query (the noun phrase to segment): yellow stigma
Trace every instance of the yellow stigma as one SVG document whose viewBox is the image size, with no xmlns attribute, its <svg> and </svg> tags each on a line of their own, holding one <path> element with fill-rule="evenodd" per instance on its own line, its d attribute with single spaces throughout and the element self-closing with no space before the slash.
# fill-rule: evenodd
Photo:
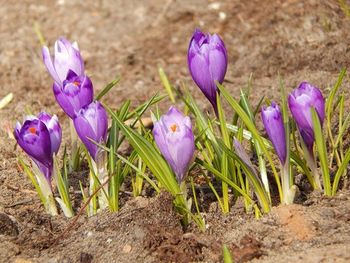
<svg viewBox="0 0 350 263">
<path fill-rule="evenodd" d="M 170 126 L 170 130 L 173 132 L 176 132 L 178 128 L 179 127 L 175 124 L 173 124 Z"/>
</svg>

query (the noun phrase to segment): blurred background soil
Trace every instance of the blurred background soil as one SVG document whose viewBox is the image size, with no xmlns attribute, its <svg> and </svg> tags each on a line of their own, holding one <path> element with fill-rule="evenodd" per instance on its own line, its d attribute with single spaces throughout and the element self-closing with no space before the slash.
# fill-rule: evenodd
<svg viewBox="0 0 350 263">
<path fill-rule="evenodd" d="M 116 109 L 124 99 L 131 99 L 134 106 L 162 89 L 157 71 L 159 66 L 163 67 L 174 85 L 186 84 L 204 109 L 211 110 L 210 106 L 189 76 L 186 55 L 189 40 L 196 27 L 222 36 L 228 50 L 229 64 L 225 85 L 237 99 L 240 89 L 246 86 L 249 76 L 253 74 L 252 100 L 256 103 L 263 94 L 274 100 L 278 98 L 278 73 L 282 76 L 289 91 L 304 79 L 321 88 L 326 94 L 335 82 L 342 67 L 348 67 L 350 54 L 350 18 L 345 16 L 337 1 L 257 0 L 250 1 L 158 0 L 147 1 L 127 0 L 104 0 L 10 1 L 0 0 L 0 98 L 12 91 L 14 100 L 0 112 L 0 262 L 221 262 L 222 244 L 229 245 L 236 262 L 350 262 L 350 191 L 345 189 L 331 199 L 315 194 L 292 206 L 274 208 L 270 214 L 257 221 L 252 215 L 247 215 L 239 205 L 233 206 L 230 214 L 224 217 L 213 203 L 204 213 L 207 225 L 206 233 L 202 233 L 194 225 L 183 231 L 166 193 L 156 197 L 143 197 L 127 200 L 119 213 L 112 214 L 107 211 L 88 219 L 82 216 L 71 230 L 61 235 L 72 220 L 60 216 L 53 218 L 46 215 L 30 182 L 18 168 L 16 157 L 20 152 L 15 146 L 15 141 L 8 136 L 8 129 L 13 127 L 17 120 L 22 120 L 26 111 L 38 112 L 42 110 L 57 114 L 63 126 L 66 144 L 69 133 L 68 119 L 56 103 L 52 91 L 52 82 L 41 61 L 41 47 L 32 25 L 37 23 L 51 48 L 59 35 L 77 41 L 85 60 L 87 73 L 91 78 L 97 92 L 118 75 L 123 78 L 103 101 Z M 344 90 L 349 90 L 348 76 L 343 85 Z M 163 111 L 169 106 L 170 101 L 161 103 Z"/>
</svg>

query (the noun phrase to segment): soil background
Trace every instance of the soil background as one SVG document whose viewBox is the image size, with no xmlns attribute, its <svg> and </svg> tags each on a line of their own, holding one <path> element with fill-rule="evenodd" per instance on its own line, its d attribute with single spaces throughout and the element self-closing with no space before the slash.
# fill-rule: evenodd
<svg viewBox="0 0 350 263">
<path fill-rule="evenodd" d="M 123 78 L 103 101 L 116 109 L 125 99 L 131 99 L 134 106 L 144 101 L 158 91 L 163 91 L 157 72 L 159 66 L 163 67 L 176 87 L 186 82 L 203 109 L 211 110 L 210 106 L 189 76 L 186 55 L 189 40 L 196 27 L 222 36 L 228 50 L 229 64 L 225 85 L 234 96 L 238 97 L 240 89 L 246 86 L 249 76 L 253 74 L 252 100 L 256 103 L 263 94 L 274 100 L 278 98 L 278 72 L 283 78 L 289 91 L 305 79 L 320 88 L 327 94 L 342 68 L 349 66 L 350 20 L 339 7 L 338 1 L 294 0 L 277 1 L 259 0 L 245 1 L 163 0 L 142 1 L 132 0 L 104 0 L 10 1 L 0 0 L 0 98 L 12 91 L 14 100 L 0 112 L 0 262 L 222 262 L 222 244 L 228 245 L 236 262 L 350 262 L 350 192 L 345 188 L 332 199 L 315 194 L 300 197 L 296 205 L 274 207 L 272 212 L 259 220 L 244 213 L 242 206 L 236 204 L 228 215 L 222 215 L 215 202 L 209 203 L 203 213 L 208 228 L 203 234 L 193 225 L 184 232 L 172 207 L 170 198 L 165 194 L 155 197 L 126 198 L 119 213 L 104 212 L 91 218 L 80 217 L 75 226 L 63 236 L 59 236 L 72 221 L 61 215 L 53 218 L 46 215 L 30 182 L 18 168 L 16 156 L 21 153 L 8 134 L 8 129 L 14 127 L 16 120 L 22 120 L 26 111 L 38 112 L 42 110 L 58 115 L 64 131 L 64 143 L 68 143 L 69 121 L 55 101 L 52 91 L 52 82 L 41 61 L 41 47 L 32 26 L 37 22 L 50 48 L 59 35 L 77 41 L 85 61 L 87 73 L 92 79 L 96 93 L 118 75 Z M 347 76 L 342 90 L 350 90 Z M 162 102 L 162 110 L 166 110 L 170 102 Z M 79 179 L 87 175 L 82 173 L 71 176 Z M 51 241 L 59 237 L 58 241 L 53 246 Z"/>
</svg>

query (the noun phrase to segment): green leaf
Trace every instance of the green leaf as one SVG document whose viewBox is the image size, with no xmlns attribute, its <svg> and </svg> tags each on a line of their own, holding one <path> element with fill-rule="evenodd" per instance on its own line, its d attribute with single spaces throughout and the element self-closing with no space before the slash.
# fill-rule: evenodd
<svg viewBox="0 0 350 263">
<path fill-rule="evenodd" d="M 233 260 L 230 252 L 226 245 L 223 245 L 223 262 L 226 263 L 231 263 L 235 262 Z"/>
<path fill-rule="evenodd" d="M 101 100 L 103 97 L 104 96 L 120 81 L 120 78 L 119 77 L 115 79 L 105 86 L 99 93 L 95 98 L 95 100 Z"/>
<path fill-rule="evenodd" d="M 150 169 L 152 173 L 166 190 L 172 194 L 176 199 L 179 205 L 184 205 L 185 208 L 186 206 L 185 200 L 181 197 L 180 190 L 179 186 L 175 178 L 173 173 L 166 162 L 160 154 L 149 141 L 132 129 L 124 124 L 116 114 L 110 109 L 106 106 L 107 110 L 115 121 L 117 125 L 124 134 L 128 140 L 131 145 Z"/>
<path fill-rule="evenodd" d="M 237 113 L 248 129 L 252 134 L 253 137 L 257 142 L 261 148 L 262 152 L 265 155 L 269 162 L 274 175 L 278 190 L 281 201 L 283 196 L 283 195 L 281 187 L 280 179 L 270 154 L 265 145 L 263 140 L 255 126 L 255 125 L 247 114 L 242 108 L 237 101 L 232 98 L 224 87 L 219 83 L 217 83 L 217 86 L 223 95 L 236 113 Z"/>
<path fill-rule="evenodd" d="M 255 175 L 254 171 L 234 152 L 227 148 L 222 141 L 219 141 L 219 144 L 227 155 L 235 161 L 239 163 L 243 170 L 253 186 L 258 199 L 260 204 L 264 211 L 265 212 L 269 212 L 270 210 L 270 199 L 259 177 Z"/>
<path fill-rule="evenodd" d="M 335 195 L 338 189 L 339 182 L 342 175 L 346 172 L 348 165 L 350 161 L 350 147 L 346 152 L 343 160 L 339 168 L 338 169 L 336 174 L 334 178 L 333 186 L 332 191 L 332 195 Z"/>
<path fill-rule="evenodd" d="M 221 102 L 219 94 L 217 94 L 217 102 L 218 114 L 220 123 L 220 127 L 222 136 L 224 143 L 229 148 L 231 144 L 229 134 L 226 125 L 225 116 L 224 112 L 222 108 Z M 222 175 L 228 178 L 229 174 L 229 170 L 234 171 L 235 167 L 229 167 L 229 164 L 228 159 L 225 153 L 223 153 L 221 157 L 221 171 Z M 228 185 L 224 182 L 222 182 L 222 189 L 224 209 L 223 213 L 228 213 L 229 211 L 229 202 L 228 189 Z"/>
<path fill-rule="evenodd" d="M 168 94 L 170 99 L 171 99 L 172 103 L 175 103 L 175 99 L 172 89 L 171 85 L 163 69 L 161 68 L 158 69 L 159 75 L 160 77 L 163 85 Z"/>
<path fill-rule="evenodd" d="M 330 197 L 332 193 L 331 190 L 330 176 L 329 171 L 327 159 L 327 151 L 325 142 L 320 121 L 317 113 L 313 107 L 311 110 L 313 124 L 313 128 L 314 132 L 316 145 L 317 147 L 317 151 L 320 161 L 323 179 L 324 189 L 324 194 Z"/>
</svg>

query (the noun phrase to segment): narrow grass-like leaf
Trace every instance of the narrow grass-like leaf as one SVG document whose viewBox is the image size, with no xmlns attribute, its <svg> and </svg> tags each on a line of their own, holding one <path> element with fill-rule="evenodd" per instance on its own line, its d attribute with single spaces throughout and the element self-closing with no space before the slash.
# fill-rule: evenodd
<svg viewBox="0 0 350 263">
<path fill-rule="evenodd" d="M 223 245 L 223 262 L 226 263 L 232 263 L 234 262 L 232 258 L 231 254 L 227 246 L 225 245 Z"/>
<path fill-rule="evenodd" d="M 314 188 L 312 189 L 316 189 L 317 186 L 316 185 L 314 178 L 309 169 L 306 163 L 303 159 L 299 157 L 299 155 L 292 151 L 290 151 L 290 154 L 291 160 L 295 165 L 299 166 L 302 171 L 303 171 L 312 187 Z"/>
<path fill-rule="evenodd" d="M 336 83 L 335 84 L 327 98 L 325 106 L 326 114 L 326 124 L 328 136 L 331 141 L 331 144 L 335 145 L 334 144 L 334 137 L 333 135 L 331 122 L 332 118 L 332 114 L 335 109 L 334 108 L 334 99 L 342 83 L 346 73 L 346 69 L 344 68 L 343 68 L 340 73 Z"/>
<path fill-rule="evenodd" d="M 196 159 L 196 163 L 202 166 L 210 172 L 221 180 L 226 182 L 227 184 L 238 192 L 251 203 L 253 204 L 254 202 L 249 195 L 247 195 L 245 191 L 241 189 L 238 185 L 231 181 L 230 179 L 223 176 L 220 171 L 219 171 L 209 164 L 197 158 Z M 265 213 L 270 212 L 270 207 L 265 205 L 262 207 Z M 247 171 L 250 172 L 252 171 Z"/>
<path fill-rule="evenodd" d="M 132 129 L 124 124 L 114 112 L 110 108 L 106 106 L 107 110 L 115 121 L 118 126 L 127 138 L 129 142 L 145 163 L 152 173 L 166 190 L 172 194 L 175 198 L 175 205 L 186 208 L 186 202 L 181 194 L 179 186 L 177 182 L 173 173 L 166 162 L 160 154 L 149 141 Z"/>
<path fill-rule="evenodd" d="M 217 107 L 220 124 L 221 136 L 222 134 L 223 141 L 226 146 L 229 147 L 231 146 L 229 134 L 226 125 L 225 116 L 224 112 L 222 108 L 221 102 L 219 94 L 217 94 Z M 224 209 L 223 213 L 228 213 L 229 211 L 229 202 L 228 189 L 228 185 L 224 182 L 222 182 L 222 190 Z M 223 176 L 228 177 L 229 175 L 229 166 L 228 159 L 225 153 L 223 153 L 221 157 L 221 172 Z M 233 171 L 234 167 L 230 167 L 230 171 Z"/>
<path fill-rule="evenodd" d="M 0 100 L 0 109 L 4 108 L 6 106 L 12 101 L 13 97 L 13 93 L 10 93 L 8 94 Z"/>
<path fill-rule="evenodd" d="M 313 124 L 313 128 L 314 132 L 316 145 L 317 147 L 317 151 L 320 161 L 323 179 L 324 189 L 324 194 L 328 196 L 331 196 L 332 192 L 331 191 L 331 186 L 329 170 L 327 158 L 327 151 L 325 142 L 320 121 L 317 113 L 313 107 L 311 110 Z"/>
<path fill-rule="evenodd" d="M 342 175 L 346 172 L 348 165 L 350 161 L 350 147 L 346 152 L 344 156 L 344 158 L 341 164 L 338 169 L 336 174 L 334 178 L 332 190 L 332 195 L 335 195 L 338 189 L 339 182 Z"/>
<path fill-rule="evenodd" d="M 18 156 L 18 161 L 21 166 L 33 185 L 41 201 L 45 206 L 46 202 L 46 198 L 45 198 L 41 189 L 37 181 L 35 176 L 28 166 L 25 164 L 23 160 L 19 157 Z"/>
<path fill-rule="evenodd" d="M 118 77 L 112 81 L 105 86 L 99 93 L 95 98 L 95 100 L 101 100 L 103 97 L 104 96 L 120 81 L 120 77 Z"/>
<path fill-rule="evenodd" d="M 274 164 L 270 154 L 267 149 L 262 138 L 259 134 L 259 133 L 254 124 L 246 113 L 237 102 L 231 96 L 227 91 L 221 84 L 217 83 L 217 86 L 221 92 L 233 109 L 240 117 L 248 129 L 252 134 L 253 137 L 259 144 L 263 153 L 264 153 L 269 162 L 274 175 L 279 194 L 281 200 L 283 195 L 282 192 L 280 180 Z"/>
<path fill-rule="evenodd" d="M 164 87 L 167 92 L 172 103 L 175 103 L 175 99 L 171 85 L 163 69 L 160 67 L 158 70 L 161 81 Z"/>
<path fill-rule="evenodd" d="M 267 176 L 266 165 L 265 160 L 263 157 L 263 153 L 259 143 L 254 143 L 255 150 L 258 158 L 259 169 L 262 181 L 264 185 L 266 191 L 269 196 L 270 196 L 269 184 Z M 252 112 L 250 104 L 247 97 L 245 93 L 241 90 L 240 92 L 241 94 L 240 105 L 241 103 L 242 107 L 248 116 L 251 122 L 255 127 L 255 124 L 254 113 Z M 253 141 L 255 141 L 255 138 L 253 138 Z"/>
<path fill-rule="evenodd" d="M 54 157 L 54 168 L 55 174 L 54 174 L 56 181 L 57 187 L 60 197 L 61 198 L 56 198 L 56 201 L 58 201 L 66 217 L 73 217 L 74 215 L 70 198 L 69 193 L 69 188 L 68 181 L 65 180 L 64 175 L 62 177 L 62 172 L 60 171 L 56 157 Z M 66 166 L 66 163 L 64 163 L 64 166 Z"/>
<path fill-rule="evenodd" d="M 234 152 L 227 148 L 220 140 L 218 144 L 222 147 L 223 151 L 227 153 L 227 155 L 235 161 L 238 162 L 244 171 L 246 175 L 249 179 L 254 188 L 254 192 L 255 192 L 260 204 L 264 211 L 265 212 L 269 212 L 270 208 L 270 198 L 265 189 L 259 177 L 257 177 L 250 167 Z"/>
</svg>

